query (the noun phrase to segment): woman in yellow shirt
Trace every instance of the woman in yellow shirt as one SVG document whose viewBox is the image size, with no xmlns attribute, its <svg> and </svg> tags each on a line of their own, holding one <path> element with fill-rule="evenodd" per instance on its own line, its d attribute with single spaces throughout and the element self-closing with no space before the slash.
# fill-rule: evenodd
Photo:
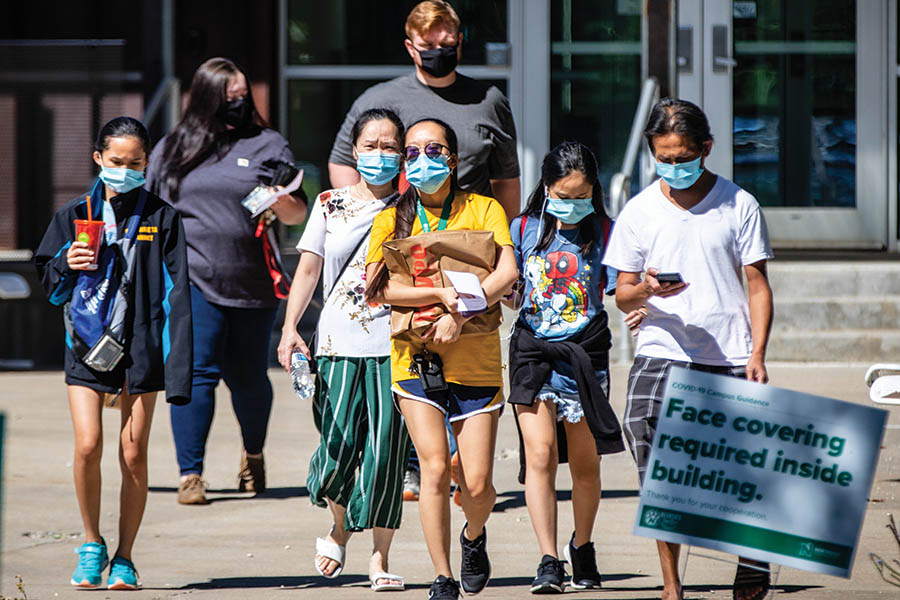
<svg viewBox="0 0 900 600">
<path fill-rule="evenodd" d="M 444 422 L 448 418 L 458 442 L 462 504 L 467 521 L 461 533 L 462 559 L 460 578 L 464 590 L 471 595 L 482 590 L 490 578 L 490 565 L 486 551 L 486 523 L 495 502 L 492 473 L 498 419 L 503 402 L 500 342 L 497 329 L 488 333 L 461 333 L 467 318 L 457 311 L 457 295 L 452 287 L 416 287 L 389 280 L 382 253 L 383 242 L 440 230 L 492 231 L 496 248 L 495 270 L 481 282 L 489 306 L 495 305 L 517 279 L 517 269 L 505 213 L 496 200 L 459 190 L 456 183 L 457 139 L 451 127 L 436 119 L 422 119 L 408 128 L 403 152 L 409 189 L 401 196 L 396 206 L 382 211 L 374 221 L 367 261 L 367 300 L 399 307 L 426 307 L 442 303 L 447 310 L 423 336 L 429 353 L 440 355 L 447 391 L 425 391 L 413 365 L 413 356 L 423 352 L 422 344 L 404 337 L 392 339 L 392 389 L 420 458 L 421 478 L 419 509 L 423 530 L 436 575 L 429 594 L 432 599 L 458 599 L 459 587 L 449 566 L 450 516 L 450 457 Z"/>
</svg>

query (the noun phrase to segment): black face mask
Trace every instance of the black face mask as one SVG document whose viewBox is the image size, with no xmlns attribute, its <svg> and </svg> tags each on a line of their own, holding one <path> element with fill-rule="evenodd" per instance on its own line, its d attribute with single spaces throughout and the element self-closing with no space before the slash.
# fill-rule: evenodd
<svg viewBox="0 0 900 600">
<path fill-rule="evenodd" d="M 250 105 L 246 98 L 239 98 L 228 102 L 221 106 L 217 114 L 224 123 L 237 129 L 242 129 L 250 123 L 252 118 L 252 110 Z"/>
<path fill-rule="evenodd" d="M 418 50 L 421 60 L 423 70 L 431 76 L 440 78 L 448 75 L 454 71 L 458 65 L 457 52 L 458 45 L 450 47 L 443 47 L 427 50 Z"/>
</svg>

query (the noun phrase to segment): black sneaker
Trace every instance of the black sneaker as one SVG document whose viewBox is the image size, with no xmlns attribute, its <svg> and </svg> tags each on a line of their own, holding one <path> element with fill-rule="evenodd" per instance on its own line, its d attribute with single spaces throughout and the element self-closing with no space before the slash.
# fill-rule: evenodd
<svg viewBox="0 0 900 600">
<path fill-rule="evenodd" d="M 530 590 L 534 594 L 559 594 L 564 592 L 564 586 L 565 572 L 562 565 L 558 559 L 550 555 L 544 555 L 537 570 L 537 575 L 533 581 Z"/>
<path fill-rule="evenodd" d="M 571 565 L 572 571 L 572 576 L 569 585 L 573 588 L 578 590 L 599 588 L 602 587 L 602 578 L 597 569 L 596 563 L 595 550 L 592 542 L 584 544 L 576 549 L 572 543 L 574 539 L 574 532 L 572 538 L 564 549 L 564 555 L 567 562 Z"/>
<path fill-rule="evenodd" d="M 460 542 L 462 550 L 462 559 L 460 573 L 462 588 L 467 594 L 474 595 L 482 591 L 489 581 L 491 572 L 491 565 L 486 550 L 486 527 L 476 540 L 470 541 L 465 537 L 466 525 L 460 535 Z"/>
<path fill-rule="evenodd" d="M 435 579 L 430 588 L 428 596 L 429 600 L 458 600 L 459 596 L 459 584 L 453 579 L 440 575 Z"/>
</svg>

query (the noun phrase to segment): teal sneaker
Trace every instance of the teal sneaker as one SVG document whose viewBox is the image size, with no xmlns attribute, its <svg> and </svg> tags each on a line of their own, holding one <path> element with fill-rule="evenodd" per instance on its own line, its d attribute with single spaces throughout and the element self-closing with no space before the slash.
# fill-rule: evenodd
<svg viewBox="0 0 900 600">
<path fill-rule="evenodd" d="M 102 573 L 109 562 L 105 541 L 101 539 L 101 543 L 84 543 L 73 551 L 79 555 L 79 561 L 71 579 L 71 585 L 76 587 L 92 589 L 101 586 Z"/>
<path fill-rule="evenodd" d="M 138 574 L 133 563 L 129 560 L 116 556 L 111 560 L 110 572 L 108 580 L 108 590 L 135 590 L 140 589 L 141 585 L 138 579 Z"/>
</svg>

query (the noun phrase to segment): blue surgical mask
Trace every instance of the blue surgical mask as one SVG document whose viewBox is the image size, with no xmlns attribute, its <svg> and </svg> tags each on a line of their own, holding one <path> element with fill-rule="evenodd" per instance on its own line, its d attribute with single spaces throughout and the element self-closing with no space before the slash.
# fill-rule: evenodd
<svg viewBox="0 0 900 600">
<path fill-rule="evenodd" d="M 451 173 L 451 169 L 448 165 L 448 157 L 442 155 L 436 158 L 428 158 L 423 151 L 413 162 L 406 164 L 406 179 L 413 187 L 426 194 L 432 194 L 439 190 Z"/>
<path fill-rule="evenodd" d="M 669 164 L 656 161 L 656 173 L 663 179 L 674 189 L 686 189 L 692 186 L 699 178 L 703 172 L 700 164 L 702 156 L 686 163 Z"/>
<path fill-rule="evenodd" d="M 103 166 L 99 176 L 100 180 L 108 187 L 120 194 L 126 193 L 138 187 L 141 187 L 145 182 L 145 172 L 122 168 L 107 167 Z"/>
<path fill-rule="evenodd" d="M 572 199 L 552 198 L 547 194 L 546 199 L 547 203 L 546 208 L 546 212 L 556 217 L 564 224 L 575 224 L 579 222 L 587 216 L 595 212 L 592 202 L 592 198 L 578 199 Z"/>
<path fill-rule="evenodd" d="M 399 174 L 400 154 L 395 154 L 375 152 L 358 153 L 357 165 L 357 169 L 364 180 L 369 183 L 375 185 L 382 185 L 389 182 Z"/>
</svg>

